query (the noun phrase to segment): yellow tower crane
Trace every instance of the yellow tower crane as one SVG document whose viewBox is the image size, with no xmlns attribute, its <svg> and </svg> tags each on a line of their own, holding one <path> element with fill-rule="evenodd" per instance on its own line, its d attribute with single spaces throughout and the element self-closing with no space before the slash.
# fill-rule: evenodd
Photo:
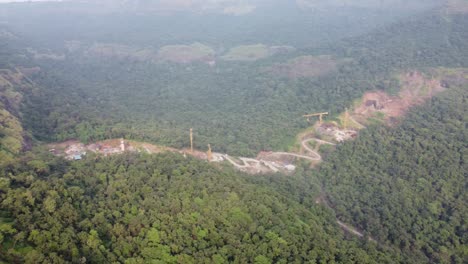
<svg viewBox="0 0 468 264">
<path fill-rule="evenodd" d="M 349 119 L 350 117 L 348 108 L 347 107 L 344 114 L 344 118 L 343 123 L 344 129 L 347 129 L 349 124 Z"/>
<path fill-rule="evenodd" d="M 209 143 L 208 145 L 207 158 L 209 162 L 213 159 L 212 150 L 211 151 L 211 146 Z"/>
<path fill-rule="evenodd" d="M 190 148 L 192 154 L 193 152 L 193 130 L 194 129 L 190 128 Z"/>
<path fill-rule="evenodd" d="M 319 118 L 319 124 L 322 124 L 323 116 L 323 115 L 327 115 L 330 113 L 326 112 L 321 112 L 323 113 L 316 113 L 304 115 L 302 116 L 308 119 L 307 120 L 308 122 L 312 122 L 310 120 L 311 117 L 318 116 Z"/>
</svg>

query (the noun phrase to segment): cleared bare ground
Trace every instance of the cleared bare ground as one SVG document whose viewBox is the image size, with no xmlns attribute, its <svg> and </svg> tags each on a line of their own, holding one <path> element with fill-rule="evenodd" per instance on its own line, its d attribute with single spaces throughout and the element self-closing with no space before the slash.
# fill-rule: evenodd
<svg viewBox="0 0 468 264">
<path fill-rule="evenodd" d="M 412 107 L 423 103 L 436 94 L 445 90 L 443 80 L 439 77 L 428 77 L 417 71 L 413 71 L 399 76 L 401 87 L 400 91 L 397 96 L 392 96 L 382 91 L 367 92 L 363 96 L 360 104 L 355 107 L 352 113 L 353 118 L 362 123 L 366 123 L 369 118 L 379 117 L 389 124 L 394 122 L 397 118 L 402 116 Z"/>
</svg>

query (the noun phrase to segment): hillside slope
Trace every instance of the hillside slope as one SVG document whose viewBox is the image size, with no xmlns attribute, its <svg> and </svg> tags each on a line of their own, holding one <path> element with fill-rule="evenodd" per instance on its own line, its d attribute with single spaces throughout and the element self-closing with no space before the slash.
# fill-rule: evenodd
<svg viewBox="0 0 468 264">
<path fill-rule="evenodd" d="M 337 31 L 321 47 L 317 42 L 314 49 L 290 49 L 270 43 L 254 45 L 230 39 L 227 45 L 220 47 L 219 40 L 195 45 L 197 33 L 184 36 L 192 27 L 179 24 L 184 30 L 176 37 L 159 38 L 142 30 L 116 28 L 110 22 L 92 32 L 95 20 L 84 20 L 85 26 L 66 31 L 67 25 L 57 24 L 48 33 L 37 29 L 55 23 L 55 17 L 47 17 L 46 22 L 32 26 L 19 15 L 11 21 L 24 21 L 13 33 L 0 24 L 0 40 L 8 39 L 10 46 L 0 42 L 0 262 L 27 263 L 231 263 L 466 263 L 468 250 L 467 167 L 467 119 L 468 15 L 449 10 L 436 10 L 360 36 L 337 41 Z M 297 162 L 297 169 L 288 176 L 282 174 L 257 176 L 245 175 L 221 164 L 212 164 L 175 154 L 146 155 L 138 152 L 106 157 L 90 154 L 72 162 L 52 155 L 43 143 L 72 139 L 84 142 L 120 137 L 143 140 L 181 148 L 189 145 L 188 130 L 194 128 L 196 149 L 204 151 L 210 142 L 215 151 L 252 156 L 260 150 L 288 150 L 297 134 L 308 126 L 302 114 L 328 110 L 330 122 L 355 101 L 368 95 L 384 95 L 386 102 L 397 104 L 398 115 L 389 115 L 391 126 L 369 120 L 356 140 L 337 145 L 335 151 L 326 143 L 324 159 L 318 170 L 312 170 L 309 162 Z M 414 93 L 430 93 L 413 104 L 427 103 L 412 110 L 402 121 L 398 117 L 408 111 L 410 104 L 404 106 L 405 92 L 397 95 L 401 80 L 415 80 L 422 83 Z M 159 59 L 198 49 L 203 51 L 198 60 Z M 441 93 L 431 99 L 432 91 L 423 86 L 435 80 Z M 133 18 L 148 27 L 167 20 Z M 221 60 L 233 45 L 234 55 L 247 59 Z M 445 72 L 442 79 L 432 78 L 433 67 Z M 39 146 L 29 153 L 29 134 Z M 83 39 L 63 42 L 76 32 Z M 120 21 L 123 16 L 112 14 L 109 21 Z M 32 11 L 35 4 L 24 7 L 24 15 Z M 255 30 L 242 40 L 254 40 Z M 257 58 L 250 47 L 264 54 Z M 267 50 L 287 50 L 271 55 Z M 230 30 L 205 37 L 222 36 Z M 66 20 L 74 25 L 75 15 Z M 154 47 L 144 48 L 152 39 Z M 158 58 L 147 59 L 148 53 Z M 305 139 L 300 145 L 310 146 Z"/>
<path fill-rule="evenodd" d="M 468 87 L 466 83 L 461 86 L 453 86 L 447 91 L 434 98 L 424 106 L 415 108 L 401 125 L 393 128 L 376 126 L 362 132 L 357 140 L 340 145 L 321 168 L 321 175 L 328 198 L 340 218 L 355 225 L 383 243 L 399 247 L 404 251 L 414 254 L 421 252 L 426 256 L 428 262 L 441 263 L 466 263 L 467 252 L 468 232 L 467 226 L 468 212 L 466 205 L 468 198 L 466 191 L 468 186 L 467 169 L 467 105 Z"/>
<path fill-rule="evenodd" d="M 468 37 L 464 29 L 468 27 L 468 17 L 463 15 L 451 15 L 448 20 L 440 12 L 432 11 L 428 15 L 420 16 L 357 38 L 348 39 L 332 46 L 328 45 L 320 49 L 298 51 L 252 62 L 215 61 L 214 67 L 198 62 L 183 64 L 167 62 L 136 61 L 110 57 L 83 56 L 78 53 L 67 53 L 64 60 L 37 59 L 36 63 L 44 70 L 33 78 L 43 89 L 38 97 L 31 101 L 27 124 L 37 138 L 47 141 L 58 141 L 74 138 L 90 141 L 119 137 L 149 141 L 178 148 L 187 146 L 187 130 L 193 127 L 196 134 L 195 146 L 204 151 L 207 144 L 211 144 L 215 151 L 252 157 L 261 150 L 287 150 L 298 132 L 307 127 L 307 123 L 301 116 L 306 113 L 328 111 L 332 116 L 341 113 L 366 91 L 378 89 L 393 92 L 397 86 L 387 81 L 394 73 L 422 67 L 467 67 Z M 291 78 L 267 69 L 272 66 L 278 67 L 285 65 L 301 70 L 302 64 L 290 64 L 305 53 L 316 55 L 330 54 L 330 62 L 320 60 L 318 67 L 330 64 L 334 69 L 323 73 Z M 316 72 L 309 62 L 305 71 Z M 42 108 L 44 104 L 51 105 L 46 109 Z"/>
<path fill-rule="evenodd" d="M 111 262 L 134 263 L 294 263 L 314 262 L 355 263 L 411 263 L 406 258 L 386 249 L 379 249 L 375 243 L 345 238 L 344 234 L 335 223 L 333 215 L 327 209 L 317 206 L 311 208 L 300 203 L 292 193 L 274 189 L 275 181 L 283 189 L 300 184 L 283 180 L 252 183 L 249 177 L 236 173 L 221 171 L 204 162 L 172 154 L 158 155 L 124 155 L 105 158 L 89 157 L 79 162 L 69 163 L 61 159 L 28 155 L 7 172 L 0 170 L 0 242 L 0 260 L 25 263 L 48 263 L 79 262 L 96 263 Z M 318 194 L 319 190 L 308 189 L 308 195 Z M 304 177 L 298 174 L 296 180 Z"/>
</svg>

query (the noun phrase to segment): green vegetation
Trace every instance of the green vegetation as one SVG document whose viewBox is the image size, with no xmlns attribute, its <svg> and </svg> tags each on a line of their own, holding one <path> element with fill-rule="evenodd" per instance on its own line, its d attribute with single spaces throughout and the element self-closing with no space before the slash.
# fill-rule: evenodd
<svg viewBox="0 0 468 264">
<path fill-rule="evenodd" d="M 176 62 L 188 62 L 211 59 L 215 55 L 215 51 L 210 47 L 206 45 L 199 43 L 194 43 L 190 45 L 171 45 L 162 47 L 158 52 L 159 59 L 166 60 Z"/>
<path fill-rule="evenodd" d="M 88 157 L 85 161 L 70 163 L 48 157 L 28 156 L 7 171 L 1 170 L 0 179 L 10 182 L 0 189 L 0 210 L 7 212 L 14 222 L 0 225 L 0 232 L 3 236 L 4 246 L 0 248 L 2 259 L 8 262 L 45 263 L 79 262 L 85 260 L 90 263 L 114 262 L 129 263 L 230 263 L 293 263 L 316 262 L 355 263 L 390 263 L 396 260 L 405 261 L 403 257 L 376 247 L 376 243 L 345 239 L 343 233 L 335 223 L 333 215 L 321 206 L 313 205 L 314 197 L 321 191 L 309 183 L 309 177 L 297 173 L 294 180 L 280 177 L 263 177 L 254 180 L 233 171 L 223 172 L 201 161 L 186 159 L 179 155 L 165 154 L 156 156 L 140 155 L 124 155 L 107 158 Z M 44 170 L 38 170 L 35 163 L 45 165 Z"/>
<path fill-rule="evenodd" d="M 262 44 L 257 44 L 255 45 L 244 45 L 232 48 L 222 57 L 222 59 L 230 61 L 253 61 L 268 57 L 270 54 L 269 47 Z"/>
<path fill-rule="evenodd" d="M 9 70 L 0 71 L 0 167 L 4 166 L 12 162 L 14 156 L 19 155 L 23 147 L 24 141 L 23 137 L 25 136 L 20 118 L 19 108 L 23 97 L 20 92 L 22 85 L 20 80 L 19 83 L 11 83 L 18 78 L 16 74 Z"/>
<path fill-rule="evenodd" d="M 89 46 L 86 45 L 80 42 L 73 42 L 66 45 L 68 50 L 71 54 L 69 55 L 75 54 L 75 52 L 82 52 L 80 55 L 103 58 L 106 59 L 122 60 L 139 61 L 154 61 L 158 58 L 156 52 L 151 49 L 145 48 L 138 48 L 129 46 L 121 45 L 114 43 L 95 43 Z"/>
<path fill-rule="evenodd" d="M 447 21 L 437 16 L 425 16 L 356 39 L 350 39 L 337 44 L 344 46 L 327 47 L 326 54 L 334 54 L 339 58 L 353 58 L 340 66 L 335 73 L 316 77 L 290 79 L 264 71 L 266 65 L 270 66 L 280 60 L 288 61 L 295 54 L 278 56 L 247 64 L 235 62 L 221 61 L 214 67 L 195 62 L 189 66 L 170 63 L 155 63 L 116 60 L 70 55 L 65 61 L 41 62 L 42 72 L 32 77 L 42 89 L 39 95 L 29 99 L 24 113 L 26 126 L 39 140 L 54 141 L 77 138 L 85 142 L 116 137 L 147 141 L 179 148 L 188 146 L 187 129 L 194 127 L 196 147 L 202 150 L 210 143 L 215 151 L 239 155 L 253 156 L 261 150 L 287 150 L 292 139 L 309 124 L 300 116 L 309 112 L 327 111 L 334 115 L 340 113 L 365 91 L 380 89 L 394 92 L 396 85 L 388 78 L 402 71 L 422 66 L 428 67 L 437 66 L 455 67 L 466 66 L 468 50 L 466 30 L 468 18 L 454 15 L 453 21 Z M 450 38 L 451 42 L 439 41 Z"/>
<path fill-rule="evenodd" d="M 321 174 L 328 197 L 340 218 L 359 227 L 379 241 L 392 246 L 396 246 L 413 255 L 420 255 L 424 261 L 438 263 L 466 263 L 468 232 L 467 226 L 468 212 L 466 205 L 468 198 L 466 191 L 467 182 L 466 173 L 467 107 L 466 100 L 468 86 L 453 87 L 448 91 L 433 99 L 427 104 L 414 110 L 398 127 L 392 128 L 377 126 L 362 131 L 358 139 L 339 146 L 337 151 L 331 154 L 328 160 L 321 168 Z"/>
<path fill-rule="evenodd" d="M 293 78 L 316 77 L 334 72 L 337 68 L 339 62 L 335 59 L 330 56 L 302 56 L 292 59 L 285 63 L 281 63 L 273 66 L 270 68 L 271 74 L 277 74 L 288 77 Z M 344 62 L 345 60 L 341 60 Z"/>
<path fill-rule="evenodd" d="M 182 14 L 176 17 L 143 12 L 137 16 L 131 12 L 89 13 L 90 9 L 75 3 L 17 5 L 0 5 L 0 39 L 0 262 L 15 263 L 376 263 L 466 263 L 467 246 L 466 108 L 467 88 L 465 80 L 459 76 L 468 65 L 468 15 L 434 10 L 370 32 L 378 26 L 417 11 L 388 12 L 349 7 L 318 11 L 300 11 L 285 4 L 267 16 L 254 12 L 240 20 L 234 16 L 224 19 L 212 14 Z M 321 144 L 319 148 L 325 160 L 317 170 L 311 170 L 310 162 L 299 161 L 295 172 L 290 175 L 244 175 L 223 164 L 215 165 L 174 154 L 145 155 L 134 154 L 106 157 L 89 155 L 74 163 L 54 156 L 39 147 L 32 153 L 22 151 L 30 138 L 37 145 L 76 138 L 83 142 L 122 137 L 177 147 L 188 147 L 188 128 L 195 128 L 195 148 L 204 150 L 209 142 L 214 151 L 253 157 L 261 150 L 284 150 L 294 147 L 296 135 L 309 127 L 302 114 L 328 110 L 327 121 L 333 120 L 366 91 L 379 90 L 396 94 L 401 84 L 397 74 L 426 69 L 425 74 L 444 75 L 443 83 L 448 90 L 416 109 L 404 120 L 396 120 L 391 128 L 383 126 L 381 113 L 354 141 L 335 146 Z M 337 219 L 371 236 L 374 242 L 344 232 L 337 223 Z M 287 65 L 286 74 L 274 74 L 269 70 L 276 65 Z M 214 51 L 228 51 L 226 59 L 207 64 L 216 58 Z M 63 11 L 68 6 L 87 10 L 73 13 Z M 296 51 L 280 51 L 287 45 L 297 47 Z M 296 70 L 303 71 L 297 76 L 286 76 Z M 27 69 L 24 76 L 14 68 Z M 444 67 L 439 71 L 429 72 L 434 67 Z M 249 46 L 245 43 L 266 43 Z"/>
</svg>

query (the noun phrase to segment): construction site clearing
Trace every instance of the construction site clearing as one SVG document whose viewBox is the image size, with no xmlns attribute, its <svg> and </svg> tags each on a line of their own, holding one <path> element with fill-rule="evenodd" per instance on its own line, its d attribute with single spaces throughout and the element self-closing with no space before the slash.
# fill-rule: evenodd
<svg viewBox="0 0 468 264">
<path fill-rule="evenodd" d="M 204 160 L 208 160 L 208 154 L 200 151 L 187 149 L 178 149 L 159 146 L 148 143 L 119 139 L 111 139 L 88 144 L 84 144 L 77 140 L 69 140 L 64 142 L 48 144 L 49 152 L 56 156 L 61 156 L 68 160 L 80 160 L 90 153 L 94 153 L 106 156 L 121 154 L 127 152 L 132 152 L 153 154 L 165 152 L 169 152 L 178 153 L 185 156 L 189 155 Z M 256 159 L 240 157 L 232 157 L 227 154 L 217 153 L 213 152 L 211 156 L 210 162 L 228 162 L 234 165 L 234 167 L 244 172 L 258 174 L 256 173 L 282 172 L 289 172 L 294 171 L 296 167 L 292 164 L 294 159 L 288 158 L 274 157 L 278 153 L 261 153 L 262 159 Z"/>
<path fill-rule="evenodd" d="M 152 154 L 167 151 L 175 151 L 175 149 L 153 145 L 153 144 L 139 142 L 120 139 L 111 139 L 107 140 L 101 141 L 86 145 L 77 140 L 69 140 L 64 142 L 48 144 L 49 152 L 57 156 L 62 156 L 66 159 L 71 160 L 80 160 L 87 154 L 91 152 L 107 156 L 124 153 L 125 152 L 144 152 Z"/>
<path fill-rule="evenodd" d="M 296 161 L 300 159 L 309 161 L 312 167 L 323 160 L 319 152 L 322 145 L 334 146 L 342 142 L 356 138 L 359 130 L 365 128 L 368 123 L 377 121 L 387 125 L 392 125 L 413 106 L 421 104 L 434 95 L 445 90 L 448 85 L 444 85 L 443 81 L 433 78 L 428 79 L 418 72 L 410 72 L 399 77 L 402 84 L 399 94 L 392 96 L 382 91 L 367 92 L 363 95 L 362 99 L 355 103 L 351 110 L 347 110 L 337 117 L 339 121 L 323 121 L 324 116 L 328 115 L 328 112 L 315 113 L 302 116 L 312 123 L 312 128 L 298 136 L 299 148 L 294 152 L 260 152 L 256 158 L 240 157 L 232 157 L 227 154 L 212 152 L 210 144 L 207 152 L 195 150 L 193 146 L 193 129 L 190 129 L 190 148 L 180 149 L 159 146 L 148 143 L 119 139 L 106 140 L 86 145 L 76 140 L 72 140 L 48 145 L 49 151 L 55 155 L 64 157 L 69 160 L 80 160 L 88 153 L 92 152 L 106 156 L 128 152 L 142 152 L 152 154 L 168 151 L 185 155 L 190 155 L 199 159 L 217 163 L 228 162 L 237 169 L 250 174 L 280 173 L 289 174 L 296 170 Z M 315 122 L 311 118 L 318 118 Z M 466 77 L 463 81 L 468 81 Z"/>
<path fill-rule="evenodd" d="M 234 157 L 227 154 L 212 152 L 210 146 L 209 151 L 205 152 L 194 150 L 190 148 L 184 149 L 178 149 L 160 146 L 148 143 L 121 139 L 114 139 L 101 141 L 85 145 L 77 140 L 71 140 L 47 145 L 49 152 L 57 156 L 61 156 L 68 160 L 81 160 L 89 153 L 94 153 L 106 156 L 121 154 L 127 152 L 132 152 L 154 154 L 168 151 L 169 152 L 178 153 L 185 156 L 189 155 L 199 159 L 216 163 L 227 162 L 234 166 L 238 170 L 251 174 L 260 174 L 281 172 L 286 174 L 295 171 L 296 167 L 295 163 L 297 159 L 302 159 L 310 161 L 314 163 L 321 161 L 321 157 L 317 150 L 321 144 L 325 144 L 336 145 L 333 143 L 314 138 L 308 138 L 303 140 L 300 153 L 278 152 L 260 152 L 256 158 L 240 157 Z M 318 143 L 315 149 L 310 148 L 307 144 L 311 141 L 315 141 Z"/>
</svg>

